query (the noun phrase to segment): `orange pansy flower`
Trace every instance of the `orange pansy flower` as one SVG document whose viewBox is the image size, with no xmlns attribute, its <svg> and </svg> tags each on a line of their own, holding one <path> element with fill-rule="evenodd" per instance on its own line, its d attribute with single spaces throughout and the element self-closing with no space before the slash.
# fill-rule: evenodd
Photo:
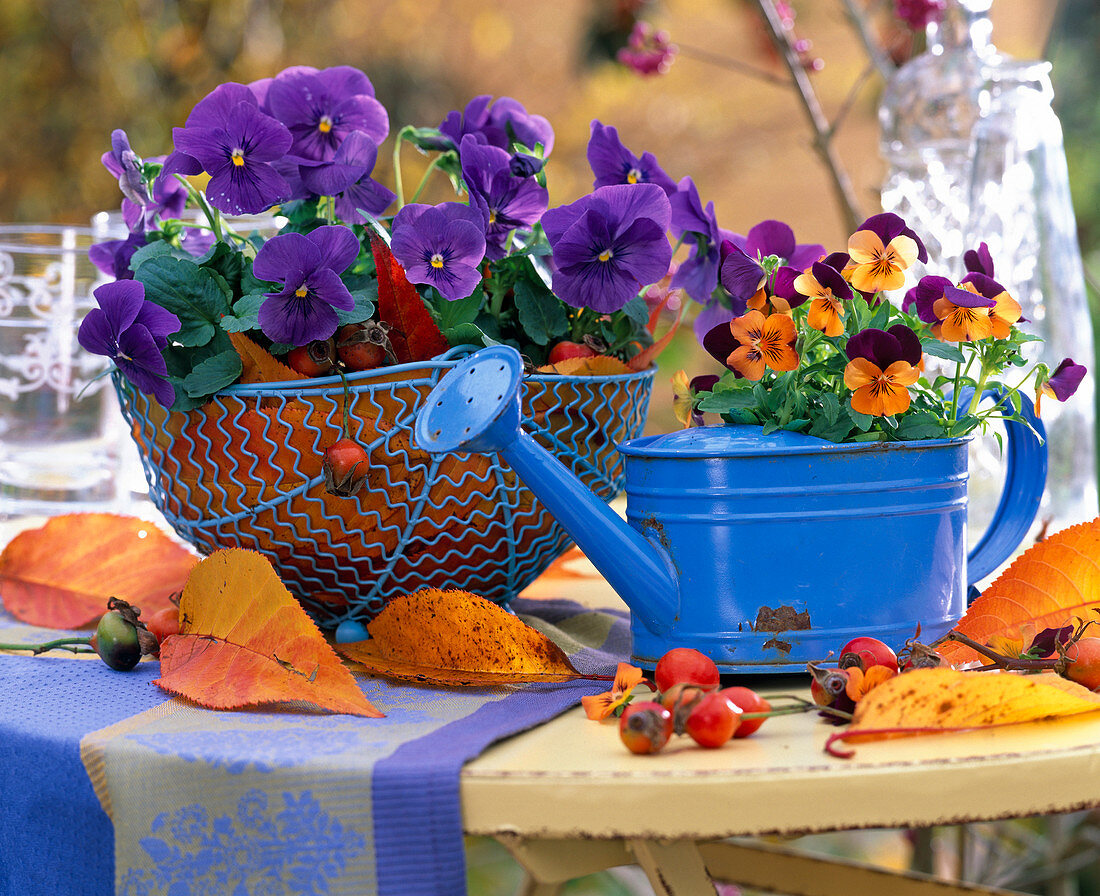
<svg viewBox="0 0 1100 896">
<path fill-rule="evenodd" d="M 854 288 L 867 293 L 897 289 L 903 286 L 905 281 L 904 273 L 918 258 L 918 246 L 916 241 L 904 234 L 898 234 L 885 245 L 877 233 L 869 230 L 859 230 L 849 238 L 848 253 L 851 260 L 847 278 Z"/>
<path fill-rule="evenodd" d="M 844 371 L 844 384 L 853 391 L 851 402 L 854 411 L 872 416 L 893 416 L 907 411 L 911 400 L 907 387 L 917 381 L 920 371 L 904 360 L 896 361 L 883 370 L 867 358 L 856 358 L 849 362 Z"/>
<path fill-rule="evenodd" d="M 611 691 L 596 695 L 582 697 L 582 705 L 588 718 L 592 720 L 602 720 L 612 715 L 617 708 L 627 703 L 633 690 L 643 679 L 642 670 L 627 663 L 619 663 Z"/>
<path fill-rule="evenodd" d="M 760 311 L 752 310 L 730 322 L 731 334 L 741 343 L 726 359 L 727 365 L 746 378 L 755 381 L 761 379 L 767 367 L 777 371 L 795 370 L 799 364 L 799 356 L 793 347 L 797 334 L 793 319 L 783 314 L 775 313 L 766 317 Z"/>
</svg>

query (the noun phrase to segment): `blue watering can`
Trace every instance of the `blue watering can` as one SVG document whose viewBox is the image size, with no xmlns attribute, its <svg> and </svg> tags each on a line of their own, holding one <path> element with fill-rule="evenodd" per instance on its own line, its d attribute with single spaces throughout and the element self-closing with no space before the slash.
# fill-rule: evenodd
<svg viewBox="0 0 1100 896">
<path fill-rule="evenodd" d="M 968 586 L 992 573 L 1024 539 L 1037 511 L 1046 479 L 1046 445 L 1020 423 L 1008 424 L 1006 485 L 991 525 L 970 556 L 966 556 L 967 439 L 840 444 L 781 430 L 765 436 L 759 426 L 702 427 L 630 440 L 619 445 L 626 471 L 627 522 L 584 486 L 565 466 L 520 428 L 523 360 L 510 346 L 493 346 L 470 355 L 439 381 L 416 419 L 414 437 L 431 454 L 454 452 L 498 453 L 556 518 L 630 608 L 634 663 L 650 668 L 672 647 L 692 647 L 710 656 L 724 673 L 801 672 L 809 661 L 823 661 L 856 635 L 876 636 L 898 650 L 921 629 L 921 640 L 928 644 L 952 628 L 965 609 Z M 1043 429 L 1027 407 L 1028 419 L 1039 433 Z"/>
</svg>

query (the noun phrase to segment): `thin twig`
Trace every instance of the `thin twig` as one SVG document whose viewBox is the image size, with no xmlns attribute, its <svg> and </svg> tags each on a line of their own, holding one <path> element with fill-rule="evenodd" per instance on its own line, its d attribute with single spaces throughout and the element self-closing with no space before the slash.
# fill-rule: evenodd
<svg viewBox="0 0 1100 896">
<path fill-rule="evenodd" d="M 862 10 L 855 4 L 854 0 L 842 0 L 846 13 L 864 48 L 875 69 L 884 80 L 888 80 L 897 68 L 883 51 L 867 27 L 867 16 L 875 11 L 876 6 L 880 7 L 884 5 L 884 0 L 873 3 L 866 9 Z"/>
<path fill-rule="evenodd" d="M 822 109 L 808 75 L 784 28 L 773 0 L 756 0 L 773 43 L 787 66 L 803 108 L 814 132 L 814 146 L 824 162 L 831 178 L 834 192 L 849 231 L 854 231 L 862 219 L 851 182 L 829 138 L 832 126 Z"/>
<path fill-rule="evenodd" d="M 753 77 L 763 81 L 785 87 L 792 86 L 790 79 L 781 76 L 762 68 L 700 48 L 684 44 L 677 40 L 676 45 L 679 54 L 693 59 Z"/>
</svg>

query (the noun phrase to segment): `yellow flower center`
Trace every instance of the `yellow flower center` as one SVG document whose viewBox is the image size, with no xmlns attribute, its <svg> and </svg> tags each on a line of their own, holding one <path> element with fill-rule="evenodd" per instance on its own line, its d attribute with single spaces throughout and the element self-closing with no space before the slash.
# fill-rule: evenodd
<svg viewBox="0 0 1100 896">
<path fill-rule="evenodd" d="M 489 214 L 489 224 L 492 225 L 496 223 L 497 215 L 497 210 L 493 209 L 490 209 Z"/>
<path fill-rule="evenodd" d="M 431 256 L 430 263 L 433 268 L 440 269 L 444 268 L 444 259 L 440 253 L 436 253 Z"/>
<path fill-rule="evenodd" d="M 244 150 L 240 148 L 234 148 L 231 155 L 232 164 L 240 167 L 245 165 Z"/>
<path fill-rule="evenodd" d="M 605 263 L 611 260 L 613 254 L 610 249 L 604 249 L 598 256 L 598 260 Z"/>
<path fill-rule="evenodd" d="M 632 168 L 627 175 L 627 183 L 632 184 L 638 184 L 642 179 L 642 172 L 636 168 Z"/>
<path fill-rule="evenodd" d="M 333 126 L 333 122 L 330 116 L 324 114 L 321 118 L 318 124 L 318 130 L 324 134 L 331 132 Z"/>
<path fill-rule="evenodd" d="M 299 298 L 305 298 L 308 294 L 308 290 L 307 286 L 303 284 L 295 292 L 295 296 Z"/>
</svg>

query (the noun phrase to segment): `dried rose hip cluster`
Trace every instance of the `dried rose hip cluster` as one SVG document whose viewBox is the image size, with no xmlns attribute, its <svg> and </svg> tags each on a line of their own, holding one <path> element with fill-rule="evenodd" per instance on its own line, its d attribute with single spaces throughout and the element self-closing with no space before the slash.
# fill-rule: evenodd
<svg viewBox="0 0 1100 896">
<path fill-rule="evenodd" d="M 628 704 L 619 720 L 620 737 L 627 749 L 636 754 L 655 753 L 662 749 L 674 735 L 685 735 L 704 748 L 719 748 L 734 738 L 748 736 L 757 730 L 771 711 L 770 704 L 750 689 L 743 687 L 721 688 L 719 672 L 714 662 L 699 651 L 689 648 L 673 648 L 660 659 L 655 670 L 654 679 L 658 694 L 657 699 Z"/>
</svg>

